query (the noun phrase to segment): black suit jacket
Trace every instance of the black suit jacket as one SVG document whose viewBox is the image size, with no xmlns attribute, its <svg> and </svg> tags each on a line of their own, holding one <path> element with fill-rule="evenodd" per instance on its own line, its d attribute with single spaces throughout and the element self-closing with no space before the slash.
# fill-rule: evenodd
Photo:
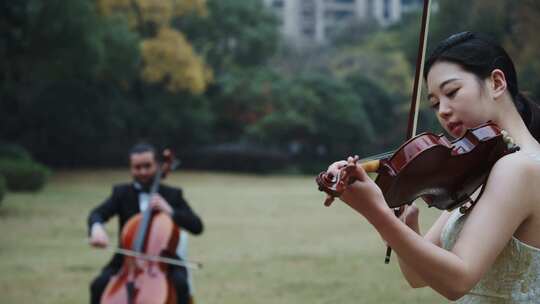
<svg viewBox="0 0 540 304">
<path fill-rule="evenodd" d="M 111 196 L 98 206 L 91 211 L 88 217 L 88 232 L 94 223 L 105 223 L 113 216 L 117 215 L 119 218 L 119 235 L 118 240 L 121 240 L 120 234 L 126 222 L 133 216 L 140 212 L 139 203 L 139 192 L 135 188 L 133 184 L 120 184 L 113 187 Z M 197 214 L 195 214 L 184 199 L 180 188 L 175 188 L 164 185 L 160 185 L 158 192 L 170 205 L 173 209 L 172 220 L 180 227 L 194 234 L 200 234 L 203 230 L 203 225 L 201 220 Z M 123 257 L 119 254 L 115 254 L 112 259 L 106 267 L 111 267 L 118 270 L 122 265 Z"/>
</svg>

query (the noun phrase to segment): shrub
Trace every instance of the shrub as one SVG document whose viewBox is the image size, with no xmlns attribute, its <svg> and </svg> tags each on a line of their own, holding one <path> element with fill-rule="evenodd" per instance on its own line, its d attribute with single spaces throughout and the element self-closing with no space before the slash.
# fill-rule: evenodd
<svg viewBox="0 0 540 304">
<path fill-rule="evenodd" d="M 288 164 L 289 160 L 289 156 L 282 151 L 270 148 L 258 146 L 254 144 L 235 143 L 229 144 L 220 144 L 204 147 L 182 155 L 182 159 L 190 168 L 228 171 L 262 173 L 269 173 L 284 169 Z"/>
<path fill-rule="evenodd" d="M 5 177 L 7 189 L 11 191 L 36 191 L 41 189 L 45 184 L 50 173 L 48 168 L 36 162 L 26 160 L 6 159 L 0 159 L 0 174 Z"/>
<path fill-rule="evenodd" d="M 4 197 L 6 190 L 6 184 L 4 176 L 0 175 L 0 203 L 1 203 Z"/>
<path fill-rule="evenodd" d="M 32 158 L 28 151 L 19 145 L 6 143 L 4 142 L 0 142 L 0 159 L 10 159 L 21 160 L 30 161 L 33 159 Z"/>
</svg>

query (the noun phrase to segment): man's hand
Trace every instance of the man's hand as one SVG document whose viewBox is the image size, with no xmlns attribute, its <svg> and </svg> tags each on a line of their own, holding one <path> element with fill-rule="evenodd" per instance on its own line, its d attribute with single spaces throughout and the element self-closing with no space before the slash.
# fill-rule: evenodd
<svg viewBox="0 0 540 304">
<path fill-rule="evenodd" d="M 150 208 L 166 213 L 171 216 L 173 214 L 173 210 L 172 208 L 166 200 L 160 195 L 156 193 L 152 197 L 150 203 Z"/>
<path fill-rule="evenodd" d="M 98 223 L 94 223 L 92 227 L 89 241 L 90 245 L 99 248 L 103 248 L 107 247 L 109 243 L 109 239 L 107 234 L 103 226 L 104 225 L 102 225 Z"/>
</svg>

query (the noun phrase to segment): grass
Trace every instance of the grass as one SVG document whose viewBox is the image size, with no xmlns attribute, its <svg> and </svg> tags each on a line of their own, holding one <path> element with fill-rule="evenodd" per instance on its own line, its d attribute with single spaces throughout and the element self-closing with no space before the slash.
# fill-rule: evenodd
<svg viewBox="0 0 540 304">
<path fill-rule="evenodd" d="M 209 304 L 220 303 L 242 304 L 264 303 L 443 303 L 444 299 L 429 289 L 411 290 L 401 275 L 394 257 L 389 265 L 383 264 L 385 247 L 375 231 L 366 221 L 344 204 L 337 202 L 329 208 L 322 206 L 323 194 L 317 191 L 313 176 L 262 176 L 196 172 L 175 173 L 165 181 L 169 184 L 182 186 L 188 201 L 205 222 L 205 231 L 200 237 L 190 237 L 189 252 L 190 258 L 204 263 L 204 269 L 193 272 L 196 302 Z M 112 255 L 109 251 L 90 248 L 87 243 L 86 218 L 90 210 L 110 194 L 111 184 L 129 180 L 128 170 L 57 172 L 43 191 L 38 193 L 8 193 L 0 208 L 0 303 L 88 303 L 88 284 Z M 421 207 L 424 228 L 435 219 L 437 211 Z M 106 226 L 115 245 L 116 218 Z"/>
</svg>

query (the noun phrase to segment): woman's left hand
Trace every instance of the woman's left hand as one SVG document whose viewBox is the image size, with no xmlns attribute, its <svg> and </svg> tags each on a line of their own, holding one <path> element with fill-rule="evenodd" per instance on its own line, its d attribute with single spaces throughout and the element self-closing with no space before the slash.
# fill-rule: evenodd
<svg viewBox="0 0 540 304">
<path fill-rule="evenodd" d="M 403 222 L 409 227 L 416 232 L 420 234 L 419 225 L 419 210 L 415 203 L 414 202 L 410 205 L 406 205 L 402 206 L 403 210 L 399 216 L 399 219 Z"/>
</svg>

